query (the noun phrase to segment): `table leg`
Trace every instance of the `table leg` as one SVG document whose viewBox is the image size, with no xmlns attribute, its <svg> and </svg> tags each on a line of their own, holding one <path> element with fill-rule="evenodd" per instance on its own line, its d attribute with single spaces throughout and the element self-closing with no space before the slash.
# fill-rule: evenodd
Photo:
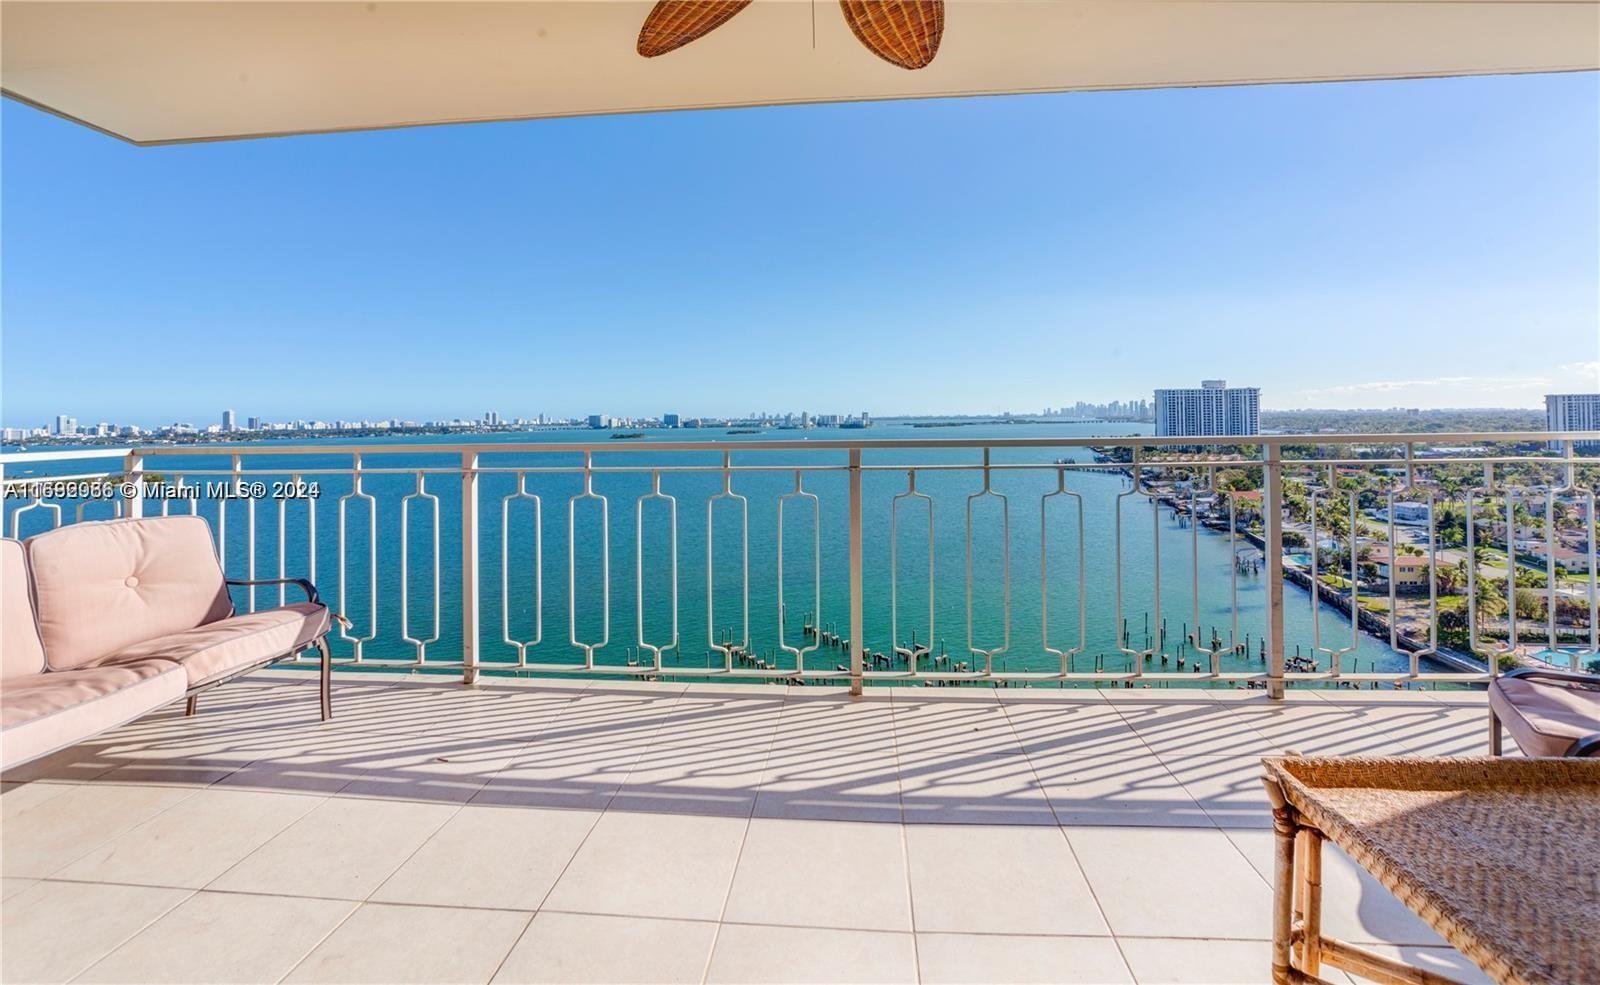
<svg viewBox="0 0 1600 985">
<path fill-rule="evenodd" d="M 1294 980 L 1292 973 L 1292 914 L 1295 892 L 1295 851 L 1296 829 L 1290 808 L 1276 806 L 1273 812 L 1275 841 L 1272 977 L 1275 985 L 1286 985 Z"/>
<path fill-rule="evenodd" d="M 1301 969 L 1308 975 L 1316 976 L 1320 973 L 1321 950 L 1321 932 L 1322 846 L 1323 838 L 1321 832 L 1310 828 L 1301 828 L 1302 839 L 1299 863 L 1301 874 L 1300 884 L 1303 903 Z"/>
</svg>

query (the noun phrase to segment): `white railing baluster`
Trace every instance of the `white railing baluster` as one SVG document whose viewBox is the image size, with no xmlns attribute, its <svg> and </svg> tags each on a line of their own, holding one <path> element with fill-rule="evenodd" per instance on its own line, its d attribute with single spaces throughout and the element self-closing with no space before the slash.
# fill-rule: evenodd
<svg viewBox="0 0 1600 985">
<path fill-rule="evenodd" d="M 1408 442 L 1405 446 L 1406 464 L 1406 482 L 1398 489 L 1391 489 L 1387 496 L 1387 518 L 1389 557 L 1389 636 L 1391 649 L 1398 653 L 1403 652 L 1399 642 L 1400 614 L 1397 595 L 1400 570 L 1400 557 L 1396 533 L 1396 504 L 1398 495 L 1412 495 L 1416 490 L 1414 467 L 1414 445 Z M 1413 649 L 1408 652 L 1409 676 L 1416 679 L 1420 674 L 1420 661 L 1422 657 L 1437 653 L 1437 631 L 1438 615 L 1436 579 L 1437 557 L 1436 531 L 1434 518 L 1435 498 L 1430 487 L 1426 501 L 1429 515 L 1428 528 L 1429 533 L 1428 570 L 1430 605 L 1430 643 L 1425 649 Z"/>
<path fill-rule="evenodd" d="M 437 496 L 427 493 L 425 485 L 425 473 L 419 469 L 416 474 L 416 488 L 414 492 L 402 498 L 400 506 L 401 534 L 401 555 L 400 578 L 402 640 L 415 648 L 417 664 L 423 664 L 426 659 L 426 647 L 440 639 L 441 621 L 439 500 Z M 428 637 L 416 637 L 411 634 L 409 618 L 409 546 L 408 529 L 409 503 L 413 500 L 423 500 L 431 505 L 431 556 L 433 572 L 432 630 Z"/>
<path fill-rule="evenodd" d="M 1010 644 L 1011 614 L 1010 555 L 1009 538 L 1009 500 L 1005 495 L 995 492 L 992 487 L 990 460 L 990 448 L 983 449 L 983 485 L 979 492 L 968 496 L 966 502 L 966 609 L 967 649 L 974 656 L 983 656 L 984 670 L 980 676 L 992 676 L 994 658 L 1008 651 Z M 1000 501 L 1002 509 L 1002 546 L 1003 626 L 1001 646 L 984 649 L 976 646 L 974 636 L 973 603 L 972 519 L 973 505 L 977 499 L 993 497 Z"/>
<path fill-rule="evenodd" d="M 1199 578 L 1200 560 L 1198 494 L 1200 486 L 1197 478 L 1190 483 L 1189 517 L 1191 532 L 1191 613 L 1194 629 L 1187 641 L 1197 654 L 1195 666 L 1199 666 L 1198 655 L 1203 655 L 1207 658 L 1208 676 L 1220 675 L 1221 640 L 1215 638 L 1211 647 L 1203 646 L 1200 615 L 1200 583 Z M 1214 470 L 1208 470 L 1206 489 L 1214 501 L 1217 494 Z M 1230 567 L 1236 590 L 1237 560 L 1230 551 Z M 1237 611 L 1235 598 L 1234 617 L 1236 621 Z"/>
<path fill-rule="evenodd" d="M 1130 658 L 1132 665 L 1130 673 L 1134 678 L 1143 676 L 1145 659 L 1153 654 L 1154 650 L 1130 648 L 1124 613 L 1123 568 L 1123 500 L 1142 492 L 1142 475 L 1139 446 L 1133 446 L 1130 473 L 1131 478 L 1130 487 L 1116 496 L 1114 503 L 1114 571 L 1115 599 L 1114 619 L 1118 650 Z"/>
<path fill-rule="evenodd" d="M 1308 487 L 1311 518 L 1310 574 L 1312 587 L 1309 593 L 1312 619 L 1312 652 L 1326 655 L 1330 660 L 1329 676 L 1336 679 L 1342 675 L 1342 660 L 1344 656 L 1357 650 L 1359 645 L 1359 624 L 1358 497 L 1353 491 L 1348 494 L 1350 625 L 1350 644 L 1345 647 L 1323 647 L 1320 626 L 1321 591 L 1319 562 L 1320 544 L 1318 521 L 1318 488 Z M 1336 483 L 1330 475 L 1330 486 L 1336 487 Z"/>
<path fill-rule="evenodd" d="M 655 673 L 663 670 L 663 651 L 677 648 L 679 643 L 678 606 L 677 503 L 675 498 L 662 492 L 660 471 L 652 471 L 651 476 L 651 493 L 640 496 L 636 502 L 636 619 L 637 641 L 641 650 L 649 650 L 653 656 L 652 665 Z M 663 644 L 652 644 L 646 637 L 644 621 L 643 530 L 644 526 L 643 511 L 644 502 L 650 499 L 660 499 L 666 502 L 669 512 L 669 537 L 670 599 L 669 603 L 671 626 L 670 640 Z"/>
<path fill-rule="evenodd" d="M 464 684 L 474 684 L 478 680 L 481 667 L 480 607 L 479 481 L 479 459 L 477 451 L 466 449 L 461 452 L 460 470 L 462 489 L 461 494 L 462 586 L 461 617 L 463 644 L 462 667 Z"/>
<path fill-rule="evenodd" d="M 898 628 L 898 517 L 900 501 L 915 500 L 925 502 L 927 509 L 928 566 L 927 587 L 928 598 L 927 631 L 927 653 L 932 657 L 935 640 L 935 555 L 934 544 L 935 530 L 933 518 L 934 504 L 932 498 L 917 491 L 917 474 L 914 468 L 907 471 L 907 491 L 892 497 L 890 505 L 890 589 L 891 643 L 896 653 L 906 656 L 909 676 L 918 676 L 921 670 L 917 658 L 914 627 L 911 647 L 901 646 Z M 820 623 L 820 617 L 814 617 L 814 623 Z"/>
<path fill-rule="evenodd" d="M 41 509 L 53 513 L 52 529 L 59 528 L 62 523 L 62 511 L 60 505 L 44 502 L 40 496 L 35 496 L 28 505 L 13 511 L 10 536 L 14 539 L 19 538 L 20 520 L 22 515 L 36 509 Z"/>
<path fill-rule="evenodd" d="M 811 502 L 813 513 L 813 538 L 814 581 L 813 620 L 819 622 L 821 613 L 821 573 L 822 561 L 821 544 L 820 499 L 803 489 L 802 472 L 797 469 L 794 477 L 795 483 L 792 491 L 778 498 L 777 537 L 777 564 L 778 648 L 795 656 L 797 674 L 803 675 L 805 671 L 805 655 L 818 649 L 820 645 L 815 636 L 811 645 L 789 646 L 786 641 L 786 617 L 784 587 L 784 505 L 789 499 L 803 499 Z"/>
<path fill-rule="evenodd" d="M 1065 487 L 1065 469 L 1057 469 L 1057 489 L 1041 497 L 1040 514 L 1041 549 L 1040 554 L 1042 648 L 1045 653 L 1055 656 L 1059 662 L 1059 675 L 1063 677 L 1071 673 L 1071 659 L 1086 649 L 1087 632 L 1086 617 L 1086 563 L 1083 501 L 1081 495 Z M 1048 551 L 1048 524 L 1047 509 L 1049 500 L 1058 496 L 1071 498 L 1076 506 L 1078 555 L 1077 559 L 1078 641 L 1076 646 L 1066 649 L 1053 648 L 1050 644 Z"/>
<path fill-rule="evenodd" d="M 377 565 L 377 505 L 374 497 L 363 491 L 362 457 L 358 454 L 354 458 L 352 474 L 352 491 L 339 499 L 338 545 L 338 562 L 340 577 L 339 597 L 341 613 L 348 616 L 347 597 L 349 574 L 346 558 L 347 542 L 347 505 L 351 499 L 366 500 L 368 507 L 368 555 L 370 623 L 368 633 L 357 636 L 350 634 L 351 625 L 340 623 L 340 638 L 352 644 L 354 661 L 358 663 L 363 660 L 364 645 L 377 637 L 379 623 Z"/>
<path fill-rule="evenodd" d="M 281 580 L 286 577 L 286 543 L 287 497 L 279 497 L 277 505 L 277 578 Z M 287 602 L 286 585 L 280 583 L 278 587 L 278 603 L 281 607 Z M 293 475 L 290 480 L 293 487 L 298 488 L 301 478 L 297 475 Z"/>
<path fill-rule="evenodd" d="M 1267 442 L 1263 450 L 1263 527 L 1265 550 L 1267 609 L 1266 632 L 1269 666 L 1268 691 L 1270 698 L 1281 699 L 1284 692 L 1285 658 L 1285 639 L 1283 593 L 1283 522 L 1283 479 L 1281 463 L 1281 446 L 1275 442 Z"/>
<path fill-rule="evenodd" d="M 592 454 L 584 453 L 583 492 L 568 499 L 568 552 L 569 638 L 572 645 L 584 651 L 584 668 L 592 671 L 595 666 L 595 651 L 608 645 L 610 623 L 609 600 L 609 527 L 608 500 L 593 491 Z M 583 642 L 578 639 L 576 609 L 575 514 L 577 502 L 583 499 L 593 499 L 598 501 L 601 511 L 601 532 L 602 626 L 600 639 L 595 642 Z"/>
<path fill-rule="evenodd" d="M 246 531 L 247 579 L 252 581 L 256 580 L 256 497 L 252 495 L 246 495 L 247 519 Z M 252 612 L 256 611 L 257 599 L 257 587 L 252 585 L 247 591 L 248 601 L 248 610 Z"/>
<path fill-rule="evenodd" d="M 518 650 L 517 667 L 522 668 L 528 666 L 527 651 L 542 643 L 542 499 L 526 489 L 526 472 L 517 472 L 517 490 L 501 500 L 501 589 L 502 641 Z M 532 502 L 534 514 L 534 633 L 532 639 L 522 640 L 513 636 L 511 630 L 510 600 L 511 596 L 510 577 L 510 508 L 514 501 L 524 499 Z"/>
<path fill-rule="evenodd" d="M 1513 488 L 1508 485 L 1505 489 L 1506 521 L 1506 541 L 1507 569 L 1505 595 L 1508 625 L 1507 645 L 1503 653 L 1515 655 L 1519 646 L 1519 633 L 1516 609 L 1516 588 L 1515 579 L 1518 563 L 1515 540 L 1516 531 L 1514 512 L 1515 494 Z"/>
<path fill-rule="evenodd" d="M 1493 465 L 1488 463 L 1485 467 L 1485 485 L 1481 488 L 1468 488 L 1465 492 L 1465 507 L 1466 529 L 1465 534 L 1467 577 L 1466 601 L 1469 651 L 1475 655 L 1482 655 L 1478 636 L 1477 595 L 1476 591 L 1478 570 L 1476 551 L 1476 532 L 1477 524 L 1475 499 L 1480 492 L 1487 496 L 1494 491 Z M 1486 658 L 1488 676 L 1492 679 L 1498 675 L 1497 655 L 1492 652 Z"/>
<path fill-rule="evenodd" d="M 722 491 L 708 498 L 707 503 L 707 631 L 711 648 L 724 656 L 724 673 L 734 672 L 734 655 L 735 649 L 750 657 L 749 616 L 748 522 L 748 500 L 731 490 L 731 452 L 723 452 Z M 731 638 L 725 645 L 717 641 L 715 607 L 714 511 L 716 502 L 724 499 L 737 502 L 740 510 L 741 534 L 741 581 L 742 603 L 740 633 L 737 642 Z"/>
<path fill-rule="evenodd" d="M 860 696 L 863 690 L 864 614 L 863 585 L 863 549 L 862 450 L 860 446 L 851 446 L 848 451 L 847 477 L 848 489 L 848 532 L 849 608 L 850 635 L 849 650 L 850 694 Z"/>
</svg>

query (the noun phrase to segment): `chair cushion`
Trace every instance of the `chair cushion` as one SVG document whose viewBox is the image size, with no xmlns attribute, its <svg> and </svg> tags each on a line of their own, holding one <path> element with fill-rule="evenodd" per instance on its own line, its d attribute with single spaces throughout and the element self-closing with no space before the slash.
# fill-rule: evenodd
<svg viewBox="0 0 1600 985">
<path fill-rule="evenodd" d="M 1489 689 L 1490 706 L 1525 754 L 1532 756 L 1557 757 L 1564 755 L 1577 739 L 1600 732 L 1600 691 L 1575 688 L 1552 681 L 1508 677 L 1497 679 Z"/>
<path fill-rule="evenodd" d="M 35 621 L 22 542 L 5 538 L 0 541 L 0 680 L 41 673 L 45 666 L 44 653 Z"/>
<path fill-rule="evenodd" d="M 185 631 L 138 643 L 114 654 L 108 660 L 116 663 L 153 658 L 171 661 L 184 668 L 190 688 L 267 660 L 299 652 L 329 629 L 329 611 L 323 604 L 297 603 L 258 612 L 233 616 Z"/>
<path fill-rule="evenodd" d="M 143 715 L 183 695 L 187 684 L 183 670 L 171 661 L 145 660 L 9 679 L 0 691 L 0 769 L 11 767 L 74 744 Z"/>
<path fill-rule="evenodd" d="M 206 521 L 198 516 L 144 518 L 71 524 L 26 540 L 39 631 L 50 670 L 67 670 L 95 664 L 135 644 L 187 630 L 227 617 L 233 611 Z"/>
</svg>

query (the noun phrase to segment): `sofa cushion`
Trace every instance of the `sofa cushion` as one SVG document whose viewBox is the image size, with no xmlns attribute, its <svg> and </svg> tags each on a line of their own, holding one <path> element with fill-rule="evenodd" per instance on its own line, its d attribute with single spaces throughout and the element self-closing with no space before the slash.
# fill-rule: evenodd
<svg viewBox="0 0 1600 985">
<path fill-rule="evenodd" d="M 1496 680 L 1489 689 L 1490 707 L 1510 732 L 1521 750 L 1529 756 L 1556 757 L 1564 755 L 1577 739 L 1600 732 L 1600 690 L 1584 690 L 1554 682 L 1505 676 Z"/>
<path fill-rule="evenodd" d="M 127 722 L 182 696 L 187 685 L 183 670 L 172 661 L 142 660 L 9 679 L 0 691 L 0 768 L 8 768 L 66 747 Z"/>
<path fill-rule="evenodd" d="M 0 680 L 41 673 L 45 666 L 44 653 L 36 626 L 22 542 L 0 538 Z"/>
<path fill-rule="evenodd" d="M 39 631 L 50 670 L 67 670 L 91 665 L 138 643 L 191 629 L 226 617 L 233 611 L 206 521 L 198 516 L 129 519 L 71 524 L 26 540 Z"/>
<path fill-rule="evenodd" d="M 119 651 L 107 659 L 116 663 L 153 658 L 171 661 L 183 667 L 189 687 L 205 683 L 266 660 L 299 652 L 329 629 L 329 609 L 317 603 L 298 603 L 262 611 L 228 617 L 190 630 L 145 641 Z"/>
</svg>

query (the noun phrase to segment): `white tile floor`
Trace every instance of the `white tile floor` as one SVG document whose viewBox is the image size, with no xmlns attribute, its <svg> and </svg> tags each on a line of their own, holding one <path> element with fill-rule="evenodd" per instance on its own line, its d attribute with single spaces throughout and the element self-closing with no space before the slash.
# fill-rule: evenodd
<svg viewBox="0 0 1600 985">
<path fill-rule="evenodd" d="M 876 689 L 857 701 L 834 689 L 597 682 L 497 682 L 470 690 L 448 679 L 353 674 L 336 682 L 336 720 L 318 723 L 314 690 L 294 674 L 272 672 L 210 692 L 194 719 L 169 710 L 7 775 L 0 798 L 0 978 L 5 981 L 988 982 L 1253 982 L 1267 980 L 1271 847 L 1258 756 L 1282 751 L 1452 755 L 1482 753 L 1486 732 L 1481 694 L 1295 692 L 1285 703 L 1231 691 Z M 1482 976 L 1352 863 L 1333 851 L 1325 870 L 1328 931 L 1471 982 Z"/>
</svg>

